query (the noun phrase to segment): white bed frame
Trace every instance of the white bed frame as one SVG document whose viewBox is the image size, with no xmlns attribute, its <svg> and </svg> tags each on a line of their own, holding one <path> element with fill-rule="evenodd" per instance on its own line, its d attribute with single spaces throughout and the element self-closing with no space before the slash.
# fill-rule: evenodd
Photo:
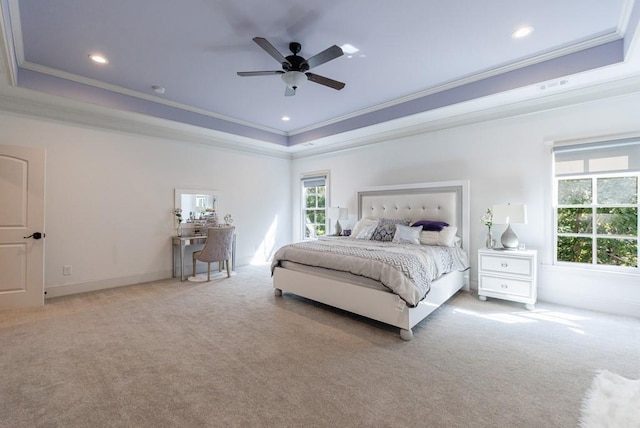
<svg viewBox="0 0 640 428">
<path fill-rule="evenodd" d="M 416 308 L 409 308 L 396 294 L 326 277 L 275 267 L 273 281 L 275 294 L 281 296 L 283 292 L 288 292 L 388 324 L 399 327 L 401 339 L 408 341 L 413 338 L 412 328 L 462 288 L 469 290 L 468 272 L 453 272 L 431 283 L 431 290 Z M 358 210 L 358 218 L 408 218 L 414 221 L 426 219 L 444 221 L 458 228 L 458 235 L 461 239 L 462 248 L 469 252 L 469 182 L 460 180 L 434 183 L 423 183 L 399 186 L 388 186 L 362 189 L 357 192 Z"/>
</svg>

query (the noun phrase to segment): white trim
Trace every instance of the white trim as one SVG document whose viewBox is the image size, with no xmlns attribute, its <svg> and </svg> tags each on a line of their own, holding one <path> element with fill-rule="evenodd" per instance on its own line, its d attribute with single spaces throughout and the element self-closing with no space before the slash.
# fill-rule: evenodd
<svg viewBox="0 0 640 428">
<path fill-rule="evenodd" d="M 65 284 L 51 285 L 45 287 L 46 299 L 74 294 L 118 287 L 168 279 L 172 277 L 172 272 L 168 270 L 155 272 L 132 274 L 124 276 L 108 278 L 95 281 L 89 281 Z"/>
<path fill-rule="evenodd" d="M 30 92 L 21 88 L 0 88 L 0 111 L 26 116 L 57 121 L 95 128 L 112 130 L 118 132 L 130 133 L 168 140 L 188 141 L 246 153 L 291 159 L 291 155 L 287 153 L 288 147 L 210 129 L 198 126 L 181 123 L 133 112 L 121 111 L 46 94 Z M 21 96 L 14 96 L 17 92 Z"/>
<path fill-rule="evenodd" d="M 304 188 L 302 185 L 303 181 L 316 178 L 324 178 L 325 182 L 325 209 L 331 206 L 330 199 L 331 192 L 330 187 L 331 183 L 330 174 L 330 170 L 321 170 L 321 171 L 302 173 L 300 174 L 300 178 L 298 186 L 300 197 L 299 213 L 300 217 L 300 237 L 302 240 L 306 240 L 306 204 L 304 194 Z M 328 235 L 330 225 L 328 217 L 325 212 L 325 230 Z"/>
<path fill-rule="evenodd" d="M 633 132 L 629 132 L 617 134 L 609 134 L 594 136 L 588 136 L 562 140 L 549 140 L 544 143 L 554 148 L 557 147 L 562 147 L 585 144 L 598 143 L 604 143 L 636 138 L 640 139 L 640 130 Z"/>
<path fill-rule="evenodd" d="M 636 0 L 624 0 L 622 8 L 622 11 L 620 15 L 619 20 L 617 27 L 617 33 L 620 37 L 624 37 L 626 35 L 634 7 L 634 3 L 636 3 Z"/>
<path fill-rule="evenodd" d="M 578 204 L 572 205 L 562 204 L 558 204 L 558 182 L 561 180 L 569 180 L 580 178 L 595 180 L 592 198 L 594 201 L 598 194 L 597 181 L 600 178 L 636 176 L 640 184 L 640 172 L 601 173 L 585 173 L 562 176 L 555 176 L 555 156 L 552 156 L 553 168 L 553 199 L 551 204 L 553 212 L 552 216 L 553 220 L 553 265 L 558 267 L 573 268 L 590 271 L 612 272 L 640 276 L 640 264 L 635 267 L 610 265 L 597 263 L 597 239 L 635 239 L 637 244 L 636 253 L 637 258 L 640 254 L 640 236 L 630 237 L 617 235 L 609 237 L 598 234 L 596 226 L 597 216 L 592 215 L 592 233 L 566 234 L 564 233 L 560 236 L 574 236 L 592 239 L 592 259 L 590 263 L 586 263 L 570 262 L 558 260 L 558 210 L 562 208 L 583 208 L 591 210 L 593 214 L 599 207 L 618 207 L 616 206 L 635 208 L 640 212 L 640 201 L 637 200 L 635 204 L 601 204 L 593 202 L 586 204 Z M 640 232 L 639 228 L 636 233 Z"/>
<path fill-rule="evenodd" d="M 6 17 L 4 12 L 8 12 L 9 24 L 15 31 L 14 12 L 15 11 L 17 16 L 18 26 L 19 28 L 19 16 L 17 4 L 17 0 L 9 0 L 9 11 L 5 11 L 4 8 L 0 7 L 0 37 L 3 41 L 2 45 L 2 62 L 0 62 L 0 73 L 3 69 L 2 64 L 6 64 L 8 75 L 8 83 L 12 86 L 17 86 L 17 70 L 18 64 L 16 60 L 17 55 L 15 45 L 13 44 L 18 44 L 21 50 L 22 42 L 21 34 L 18 33 L 18 40 L 16 40 L 16 31 L 12 32 L 8 31 L 5 21 Z"/>
<path fill-rule="evenodd" d="M 20 66 L 25 69 L 48 75 L 115 93 L 140 99 L 199 114 L 205 116 L 245 126 L 278 135 L 287 136 L 288 134 L 283 131 L 234 118 L 207 110 L 191 106 L 159 97 L 110 84 L 40 65 L 28 62 L 23 62 Z"/>
</svg>

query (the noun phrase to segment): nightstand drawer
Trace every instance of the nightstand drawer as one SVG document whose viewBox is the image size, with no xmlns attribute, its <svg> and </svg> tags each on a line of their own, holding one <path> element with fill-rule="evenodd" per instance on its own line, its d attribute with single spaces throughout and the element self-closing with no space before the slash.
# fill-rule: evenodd
<svg viewBox="0 0 640 428">
<path fill-rule="evenodd" d="M 480 279 L 480 294 L 484 290 L 493 292 L 525 297 L 530 297 L 532 292 L 532 281 L 524 281 L 512 279 L 488 276 L 483 275 Z"/>
<path fill-rule="evenodd" d="M 491 271 L 495 272 L 513 274 L 531 276 L 533 268 L 531 258 L 519 258 L 504 256 L 506 257 L 482 254 L 480 258 L 480 269 L 484 271 Z"/>
</svg>

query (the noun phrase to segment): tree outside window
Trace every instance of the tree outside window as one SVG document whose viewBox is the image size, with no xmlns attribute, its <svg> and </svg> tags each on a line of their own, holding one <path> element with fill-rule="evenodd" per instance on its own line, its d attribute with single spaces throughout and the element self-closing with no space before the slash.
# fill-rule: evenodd
<svg viewBox="0 0 640 428">
<path fill-rule="evenodd" d="M 556 259 L 560 262 L 565 262 L 638 268 L 638 194 L 639 173 L 619 175 L 599 175 L 557 178 L 557 224 Z"/>
<path fill-rule="evenodd" d="M 303 239 L 314 239 L 320 236 L 326 235 L 327 229 L 326 215 L 327 197 L 327 181 L 326 176 L 322 176 L 302 178 L 302 199 L 303 205 L 302 209 L 303 235 Z"/>
</svg>

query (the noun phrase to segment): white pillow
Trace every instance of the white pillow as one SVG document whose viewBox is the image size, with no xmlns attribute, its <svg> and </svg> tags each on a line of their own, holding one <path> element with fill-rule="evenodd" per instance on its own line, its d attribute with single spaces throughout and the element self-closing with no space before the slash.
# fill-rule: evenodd
<svg viewBox="0 0 640 428">
<path fill-rule="evenodd" d="M 359 233 L 352 237 L 355 239 L 359 239 L 370 240 L 372 237 L 377 227 L 377 225 L 366 224 L 359 232 Z"/>
<path fill-rule="evenodd" d="M 396 231 L 392 240 L 392 242 L 397 243 L 406 243 L 420 245 L 420 233 L 422 230 L 422 226 L 414 227 L 406 226 L 398 224 L 396 226 Z"/>
<path fill-rule="evenodd" d="M 457 227 L 453 226 L 443 228 L 440 232 L 430 231 L 422 231 L 420 234 L 420 243 L 423 245 L 433 245 L 446 246 L 451 247 L 455 245 L 455 240 L 457 231 Z"/>
<path fill-rule="evenodd" d="M 353 229 L 351 233 L 351 238 L 358 239 L 370 239 L 378 224 L 378 220 L 370 219 L 360 219 L 356 224 Z"/>
</svg>

